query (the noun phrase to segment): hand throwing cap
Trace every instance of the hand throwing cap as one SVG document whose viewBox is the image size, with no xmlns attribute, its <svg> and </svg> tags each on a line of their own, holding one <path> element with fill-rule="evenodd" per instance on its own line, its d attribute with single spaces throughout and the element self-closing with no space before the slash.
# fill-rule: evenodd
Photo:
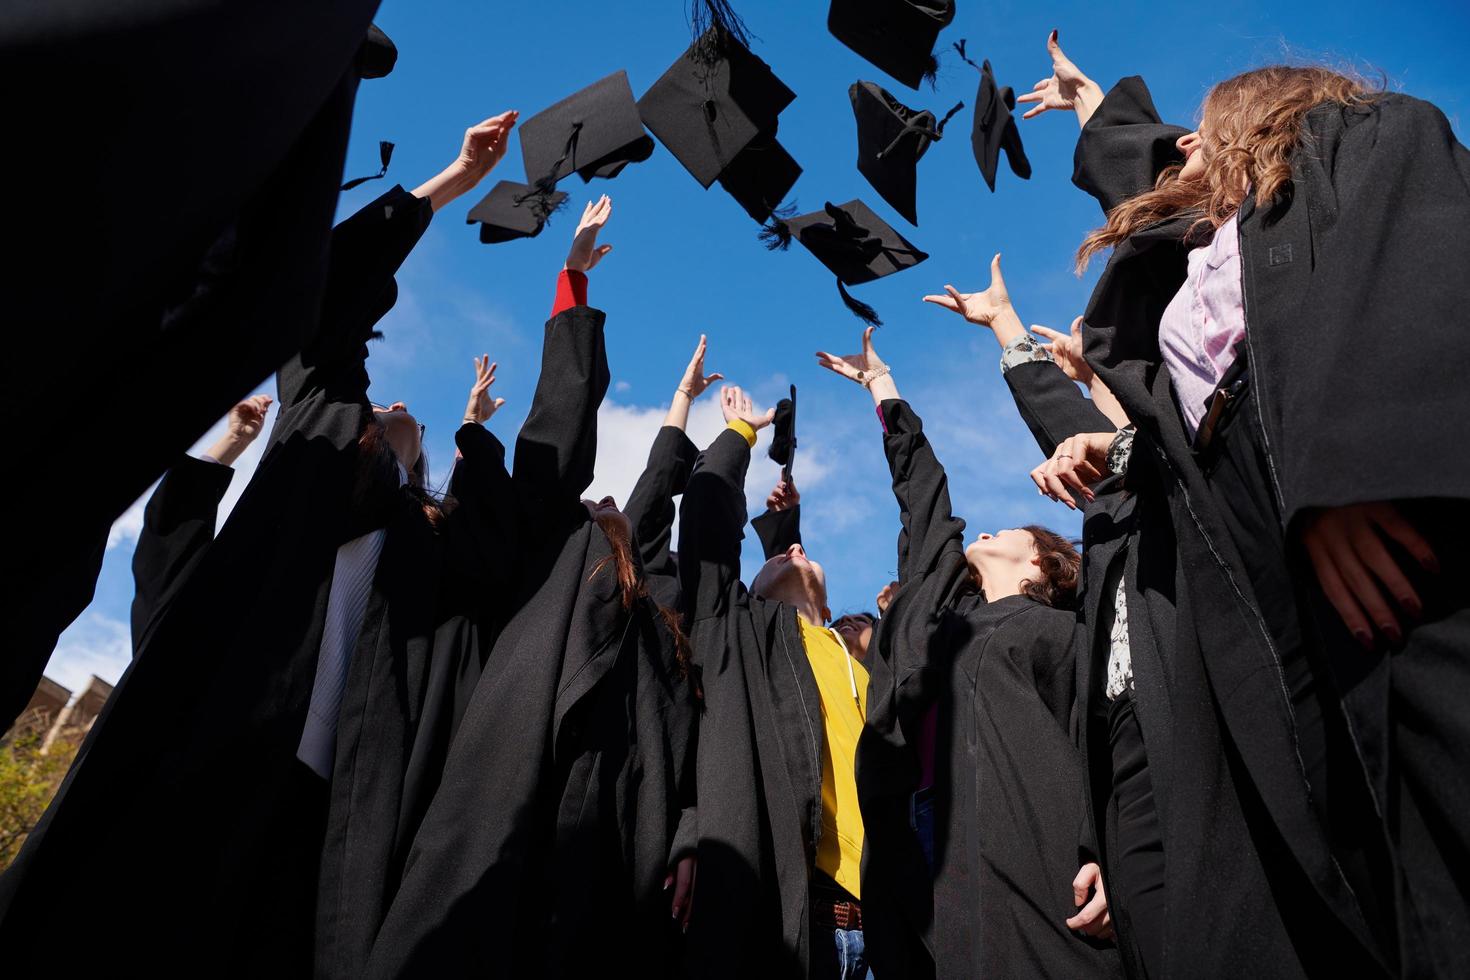
<svg viewBox="0 0 1470 980">
<path fill-rule="evenodd" d="M 849 87 L 849 94 L 857 125 L 858 169 L 882 198 L 910 223 L 917 226 L 916 207 L 917 164 L 932 142 L 939 140 L 949 119 L 965 105 L 959 102 L 941 121 L 929 110 L 917 111 L 904 105 L 875 83 L 860 81 Z"/>
<path fill-rule="evenodd" d="M 932 80 L 938 67 L 933 48 L 939 34 L 953 19 L 955 12 L 954 0 L 832 0 L 828 18 L 829 31 L 846 46 L 905 85 L 916 89 L 925 78 Z"/>
<path fill-rule="evenodd" d="M 707 189 L 749 144 L 761 134 L 775 135 L 778 114 L 794 100 L 795 94 L 775 76 L 767 64 L 748 50 L 736 37 L 717 25 L 707 29 L 641 98 L 637 107 L 644 123 L 702 185 Z"/>
<path fill-rule="evenodd" d="M 1011 169 L 1020 178 L 1029 179 L 1032 171 L 1024 151 L 1018 126 L 1012 112 L 1016 103 L 1013 91 L 1010 87 L 1001 88 L 997 86 L 989 61 L 984 61 L 983 66 L 978 66 L 965 54 L 965 41 L 961 40 L 955 46 L 961 57 L 980 72 L 980 82 L 976 98 L 972 134 L 972 147 L 976 161 L 989 188 L 994 191 L 1000 150 L 1004 149 Z"/>
<path fill-rule="evenodd" d="M 586 182 L 595 177 L 614 178 L 628 163 L 646 160 L 653 150 L 653 140 L 645 134 L 625 71 L 618 71 L 549 107 L 518 125 L 526 180 L 544 189 L 575 171 Z"/>
<path fill-rule="evenodd" d="M 554 191 L 543 194 L 536 187 L 509 181 L 501 181 L 468 213 L 466 223 L 479 223 L 481 243 L 500 243 L 519 238 L 535 237 L 541 232 L 549 216 L 563 204 L 567 197 L 564 192 Z"/>
</svg>

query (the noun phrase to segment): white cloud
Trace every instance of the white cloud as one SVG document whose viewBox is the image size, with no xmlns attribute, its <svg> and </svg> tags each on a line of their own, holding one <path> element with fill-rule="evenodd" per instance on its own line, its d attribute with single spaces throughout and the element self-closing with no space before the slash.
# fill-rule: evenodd
<svg viewBox="0 0 1470 980">
<path fill-rule="evenodd" d="M 75 693 L 81 690 L 93 674 L 114 685 L 130 663 L 132 647 L 129 624 L 89 609 L 62 634 L 47 666 L 46 675 Z"/>
</svg>

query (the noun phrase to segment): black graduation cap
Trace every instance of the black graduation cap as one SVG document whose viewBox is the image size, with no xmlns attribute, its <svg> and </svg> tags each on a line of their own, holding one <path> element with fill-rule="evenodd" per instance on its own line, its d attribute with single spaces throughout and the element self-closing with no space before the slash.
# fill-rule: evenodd
<svg viewBox="0 0 1470 980">
<path fill-rule="evenodd" d="M 795 94 L 776 77 L 768 65 L 725 29 L 716 24 L 705 31 L 638 101 L 638 110 L 645 124 L 704 188 L 708 188 L 750 143 L 763 133 L 774 137 L 778 115 L 794 100 Z"/>
<path fill-rule="evenodd" d="M 614 178 L 628 163 L 646 160 L 653 150 L 653 140 L 645 133 L 625 71 L 618 71 L 558 102 L 519 125 L 524 168 L 528 181 L 547 191 L 552 184 L 575 171 L 586 182 L 595 177 Z"/>
<path fill-rule="evenodd" d="M 395 147 L 394 143 L 387 141 L 380 141 L 379 145 L 381 166 L 378 173 L 351 179 L 342 184 L 339 190 L 344 191 L 350 190 L 368 181 L 379 179 L 385 177 Z"/>
<path fill-rule="evenodd" d="M 472 208 L 466 218 L 466 223 L 480 223 L 480 239 L 482 243 L 500 243 L 519 238 L 535 237 L 540 233 L 550 215 L 566 201 L 568 195 L 558 191 L 542 192 L 537 187 L 510 181 L 500 181 L 491 190 L 488 195 Z"/>
<path fill-rule="evenodd" d="M 984 61 L 983 66 L 977 66 L 965 53 L 964 39 L 954 45 L 962 59 L 980 72 L 980 82 L 976 98 L 972 136 L 972 147 L 976 161 L 989 188 L 994 191 L 1000 150 L 1004 149 L 1011 169 L 1020 178 L 1029 179 L 1032 171 L 1024 151 L 1018 126 L 1012 113 L 1016 103 L 1013 90 L 1009 87 L 1001 88 L 997 86 L 989 61 Z"/>
<path fill-rule="evenodd" d="M 790 482 L 797 442 L 795 430 L 796 414 L 796 389 L 793 383 L 790 387 L 790 397 L 782 399 L 777 403 L 772 427 L 773 435 L 768 451 L 768 457 L 782 467 L 783 479 Z"/>
<path fill-rule="evenodd" d="M 390 74 L 396 63 L 398 53 L 396 47 L 389 37 L 375 24 L 371 24 L 356 56 L 355 63 L 359 78 L 366 79 L 380 78 Z"/>
<path fill-rule="evenodd" d="M 774 133 L 761 133 L 735 157 L 718 178 L 721 187 L 735 199 L 753 220 L 764 223 L 775 215 L 789 218 L 794 209 L 785 212 L 781 204 L 802 173 L 802 168 L 776 139 Z"/>
<path fill-rule="evenodd" d="M 869 282 L 918 264 L 928 258 L 927 253 L 917 249 L 858 199 L 838 206 L 828 202 L 823 210 L 779 222 L 786 242 L 793 236 L 837 276 L 838 291 L 849 310 L 869 324 L 881 326 L 881 321 L 871 307 L 851 297 L 844 287 Z M 785 247 L 778 241 L 772 241 L 770 247 Z"/>
<path fill-rule="evenodd" d="M 904 105 L 874 82 L 857 81 L 848 89 L 857 125 L 858 147 L 858 169 L 882 198 L 910 223 L 917 226 L 916 201 L 917 163 L 933 142 L 939 140 L 949 119 L 964 106 L 962 102 L 953 107 L 941 121 L 930 110 L 917 111 Z"/>
<path fill-rule="evenodd" d="M 938 67 L 933 48 L 939 34 L 953 19 L 955 12 L 954 0 L 832 0 L 828 18 L 828 30 L 846 46 L 905 85 L 916 89 L 926 77 L 932 82 Z"/>
</svg>

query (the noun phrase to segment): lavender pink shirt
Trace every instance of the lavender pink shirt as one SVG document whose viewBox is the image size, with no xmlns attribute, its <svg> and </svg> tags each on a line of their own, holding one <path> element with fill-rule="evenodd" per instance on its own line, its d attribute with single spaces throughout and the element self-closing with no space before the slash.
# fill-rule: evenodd
<svg viewBox="0 0 1470 980">
<path fill-rule="evenodd" d="M 1234 215 L 1220 227 L 1210 243 L 1189 251 L 1187 279 L 1164 311 L 1159 328 L 1160 349 L 1191 436 L 1196 431 L 1219 381 L 1235 360 L 1235 345 L 1246 336 L 1242 286 L 1242 270 L 1237 221 Z"/>
</svg>

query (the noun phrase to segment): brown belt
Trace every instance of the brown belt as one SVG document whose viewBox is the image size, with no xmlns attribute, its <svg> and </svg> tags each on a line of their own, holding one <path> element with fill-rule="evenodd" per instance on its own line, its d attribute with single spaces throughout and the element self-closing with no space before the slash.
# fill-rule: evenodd
<svg viewBox="0 0 1470 980">
<path fill-rule="evenodd" d="M 861 907 L 860 903 L 852 901 L 836 901 L 819 899 L 813 902 L 814 921 L 819 925 L 845 930 L 863 930 Z"/>
</svg>

